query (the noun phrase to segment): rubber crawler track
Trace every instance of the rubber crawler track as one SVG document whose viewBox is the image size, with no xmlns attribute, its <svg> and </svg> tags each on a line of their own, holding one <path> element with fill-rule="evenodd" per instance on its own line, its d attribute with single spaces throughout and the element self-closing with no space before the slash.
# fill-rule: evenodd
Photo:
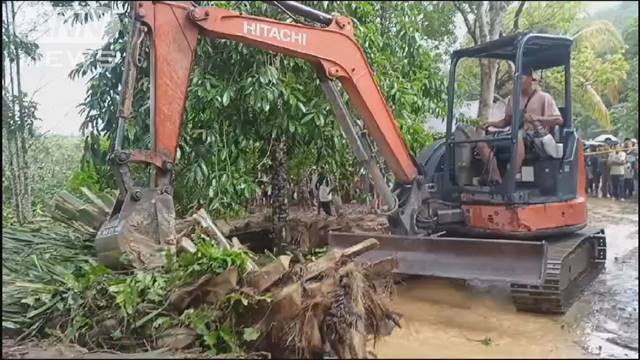
<svg viewBox="0 0 640 360">
<path fill-rule="evenodd" d="M 603 271 L 606 259 L 606 238 L 603 229 L 586 229 L 559 240 L 548 240 L 548 247 L 547 258 L 542 285 L 511 284 L 511 295 L 516 309 L 520 311 L 553 314 L 562 314 L 566 312 L 595 278 Z"/>
</svg>

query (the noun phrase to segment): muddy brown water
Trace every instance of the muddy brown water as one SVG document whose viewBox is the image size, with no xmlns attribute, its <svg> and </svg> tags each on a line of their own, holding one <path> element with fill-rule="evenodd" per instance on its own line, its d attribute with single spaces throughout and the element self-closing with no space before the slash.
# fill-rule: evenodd
<svg viewBox="0 0 640 360">
<path fill-rule="evenodd" d="M 391 336 L 381 339 L 373 348 L 379 358 L 441 358 L 446 357 L 485 358 L 489 357 L 574 358 L 606 357 L 625 358 L 638 358 L 638 206 L 636 202 L 618 202 L 611 199 L 589 199 L 590 225 L 605 228 L 608 244 L 608 256 L 606 269 L 569 311 L 561 316 L 554 316 L 517 312 L 511 302 L 506 284 L 473 283 L 468 284 L 432 278 L 412 278 L 397 286 L 398 293 L 392 305 L 403 315 L 400 328 L 394 330 Z"/>
</svg>

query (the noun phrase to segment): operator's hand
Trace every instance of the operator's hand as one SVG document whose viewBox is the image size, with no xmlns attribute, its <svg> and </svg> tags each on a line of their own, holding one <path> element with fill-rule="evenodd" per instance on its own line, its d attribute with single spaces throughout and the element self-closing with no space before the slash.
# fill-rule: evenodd
<svg viewBox="0 0 640 360">
<path fill-rule="evenodd" d="M 480 127 L 485 131 L 487 131 L 489 127 L 493 126 L 494 124 L 488 120 L 481 123 Z"/>
</svg>

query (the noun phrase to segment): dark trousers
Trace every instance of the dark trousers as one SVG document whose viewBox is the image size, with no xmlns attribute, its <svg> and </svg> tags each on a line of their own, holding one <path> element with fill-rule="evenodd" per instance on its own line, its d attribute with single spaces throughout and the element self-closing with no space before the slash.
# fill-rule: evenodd
<svg viewBox="0 0 640 360">
<path fill-rule="evenodd" d="M 325 213 L 330 216 L 332 215 L 331 210 L 331 202 L 329 201 L 325 201 L 327 202 L 320 202 L 320 204 Z"/>
<path fill-rule="evenodd" d="M 605 197 L 609 197 L 610 195 L 610 175 L 608 174 L 604 175 L 602 175 L 601 180 L 601 188 L 602 196 Z"/>
<path fill-rule="evenodd" d="M 626 198 L 630 198 L 633 196 L 635 184 L 634 183 L 634 179 L 632 178 L 625 178 L 624 181 L 624 197 Z"/>
<path fill-rule="evenodd" d="M 592 177 L 592 178 L 588 180 L 588 193 L 589 193 L 594 196 L 598 196 L 598 191 L 600 187 L 600 175 L 597 175 Z"/>
<path fill-rule="evenodd" d="M 611 175 L 610 177 L 611 183 L 612 197 L 619 199 L 623 197 L 624 186 L 623 175 Z"/>
</svg>

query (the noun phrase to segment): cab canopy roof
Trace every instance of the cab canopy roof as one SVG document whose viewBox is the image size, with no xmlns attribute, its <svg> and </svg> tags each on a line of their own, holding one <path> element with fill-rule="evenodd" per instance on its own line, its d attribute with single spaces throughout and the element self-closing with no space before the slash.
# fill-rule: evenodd
<svg viewBox="0 0 640 360">
<path fill-rule="evenodd" d="M 516 55 L 520 45 L 524 40 L 523 59 L 523 67 L 530 67 L 535 70 L 551 68 L 569 63 L 571 48 L 573 41 L 570 37 L 543 34 L 527 33 L 519 33 L 501 38 L 473 47 L 456 50 L 452 54 L 452 58 L 491 58 L 512 61 L 515 65 Z"/>
</svg>

